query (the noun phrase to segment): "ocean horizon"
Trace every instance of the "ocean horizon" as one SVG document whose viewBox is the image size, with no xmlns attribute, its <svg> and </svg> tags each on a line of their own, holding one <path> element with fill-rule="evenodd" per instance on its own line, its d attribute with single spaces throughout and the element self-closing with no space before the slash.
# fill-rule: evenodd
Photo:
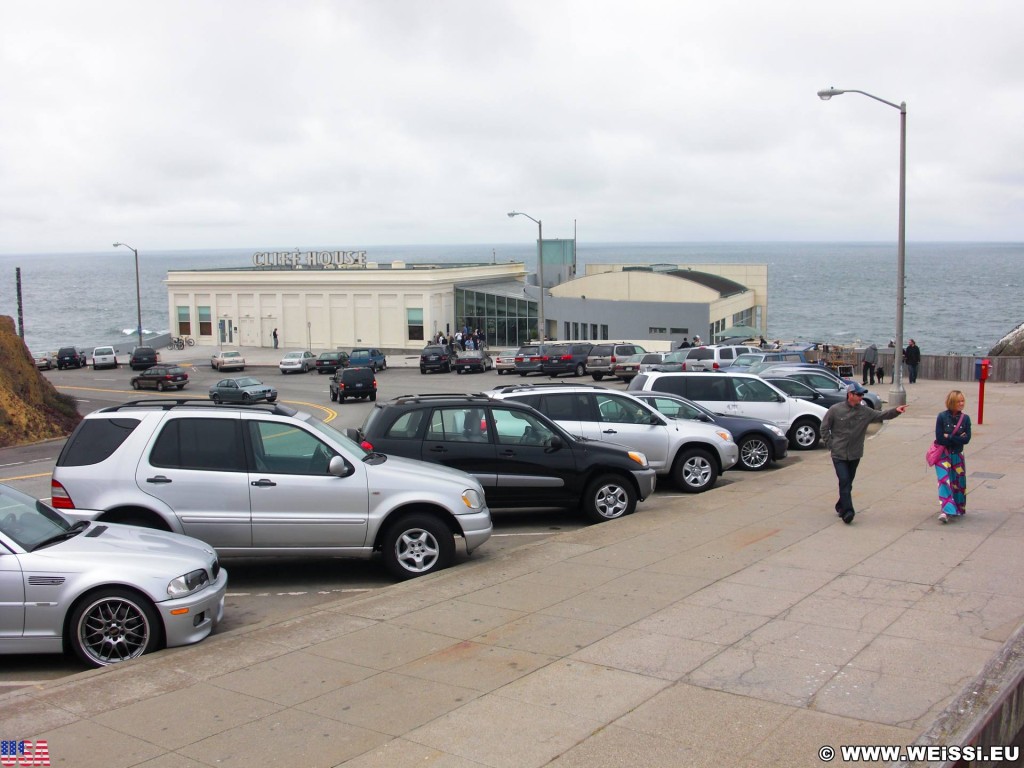
<svg viewBox="0 0 1024 768">
<path fill-rule="evenodd" d="M 764 263 L 768 265 L 767 338 L 772 340 L 885 346 L 895 335 L 896 243 L 859 242 L 762 242 L 594 243 L 578 242 L 577 260 L 581 274 L 587 263 Z M 1020 297 L 1024 283 L 1024 243 L 984 242 L 911 242 L 906 247 L 904 342 L 913 337 L 924 354 L 983 355 L 1024 320 Z M 131 250 L 115 249 L 72 253 L 0 253 L 0 313 L 18 320 L 14 270 L 20 266 L 26 343 L 33 350 L 51 350 L 67 345 L 86 347 L 136 335 L 135 268 Z M 139 251 L 140 286 L 143 330 L 158 334 L 170 328 L 165 277 L 169 270 L 251 267 L 254 252 L 295 249 L 257 248 Z M 365 250 L 369 261 L 428 263 L 523 261 L 532 272 L 536 267 L 536 240 L 512 244 L 444 244 L 304 247 L 300 250 Z"/>
</svg>

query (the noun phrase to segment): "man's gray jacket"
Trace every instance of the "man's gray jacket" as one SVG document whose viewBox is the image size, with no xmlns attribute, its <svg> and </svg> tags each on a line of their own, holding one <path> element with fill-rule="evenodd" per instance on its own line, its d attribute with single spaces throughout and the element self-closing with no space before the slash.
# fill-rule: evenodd
<svg viewBox="0 0 1024 768">
<path fill-rule="evenodd" d="M 821 440 L 829 449 L 833 458 L 848 460 L 862 459 L 867 428 L 872 423 L 896 418 L 900 414 L 896 407 L 879 412 L 866 405 L 851 406 L 846 400 L 829 408 L 821 424 Z"/>
</svg>

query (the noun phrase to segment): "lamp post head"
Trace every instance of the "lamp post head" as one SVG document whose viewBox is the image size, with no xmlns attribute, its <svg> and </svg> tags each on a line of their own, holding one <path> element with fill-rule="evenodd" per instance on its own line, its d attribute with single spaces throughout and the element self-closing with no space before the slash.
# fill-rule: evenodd
<svg viewBox="0 0 1024 768">
<path fill-rule="evenodd" d="M 514 217 L 519 214 L 515 211 L 511 211 L 513 212 L 510 212 L 506 215 L 510 218 Z"/>
<path fill-rule="evenodd" d="M 832 96 L 841 94 L 846 91 L 835 89 L 833 86 L 828 89 L 820 90 L 816 93 L 821 100 L 825 101 L 829 100 Z"/>
</svg>

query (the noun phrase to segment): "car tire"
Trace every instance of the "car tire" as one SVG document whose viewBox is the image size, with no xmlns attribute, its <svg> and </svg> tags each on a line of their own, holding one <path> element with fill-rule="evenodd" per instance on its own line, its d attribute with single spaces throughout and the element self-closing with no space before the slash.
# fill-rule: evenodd
<svg viewBox="0 0 1024 768">
<path fill-rule="evenodd" d="M 575 368 L 574 372 L 574 376 L 578 378 L 584 376 L 585 372 L 585 365 L 582 363 L 578 363 Z"/>
<path fill-rule="evenodd" d="M 426 374 L 426 370 L 424 367 L 420 367 L 420 371 L 421 375 L 425 375 Z"/>
<path fill-rule="evenodd" d="M 520 372 L 520 376 L 525 378 L 528 374 L 525 372 Z"/>
<path fill-rule="evenodd" d="M 601 381 L 603 378 L 603 374 L 601 373 L 591 373 L 592 377 L 594 381 Z"/>
<path fill-rule="evenodd" d="M 749 471 L 759 471 L 768 467 L 772 457 L 772 449 L 768 440 L 761 435 L 750 435 L 741 440 L 738 447 L 739 459 L 739 464 L 742 469 Z"/>
<path fill-rule="evenodd" d="M 456 371 L 458 375 L 461 375 L 465 372 L 461 369 L 459 369 Z"/>
<path fill-rule="evenodd" d="M 157 381 L 156 385 L 156 389 L 161 392 L 163 392 L 165 388 L 164 383 L 161 381 Z"/>
<path fill-rule="evenodd" d="M 422 514 L 412 514 L 401 517 L 390 525 L 385 533 L 382 544 L 383 554 L 386 567 L 396 579 L 405 580 L 426 575 L 449 567 L 454 560 L 455 548 L 452 534 L 442 522 L 434 517 Z"/>
<path fill-rule="evenodd" d="M 250 394 L 246 392 L 242 396 L 242 403 L 248 405 L 252 403 L 252 398 Z"/>
<path fill-rule="evenodd" d="M 221 403 L 221 399 L 219 395 L 215 393 L 215 394 L 211 395 L 211 399 L 215 404 L 219 404 Z"/>
<path fill-rule="evenodd" d="M 147 599 L 130 590 L 119 588 L 107 588 L 89 594 L 76 605 L 71 614 L 68 634 L 71 647 L 78 658 L 91 667 L 103 667 L 138 657 L 160 647 L 162 640 L 162 626 L 158 615 Z"/>
<path fill-rule="evenodd" d="M 697 448 L 692 448 L 684 451 L 677 457 L 672 468 L 672 474 L 673 480 L 678 488 L 685 493 L 700 493 L 708 490 L 714 486 L 718 476 L 718 471 L 713 458 L 707 451 Z"/>
<path fill-rule="evenodd" d="M 612 473 L 599 476 L 589 483 L 585 491 L 581 504 L 583 512 L 591 522 L 603 522 L 619 518 L 634 512 L 637 504 L 637 493 L 624 477 Z"/>
<path fill-rule="evenodd" d="M 377 396 L 376 391 L 369 396 L 369 400 L 375 402 L 377 398 Z"/>
<path fill-rule="evenodd" d="M 817 447 L 820 437 L 819 427 L 811 417 L 803 417 L 796 420 L 790 430 L 789 435 L 791 445 L 797 450 L 811 450 Z"/>
<path fill-rule="evenodd" d="M 330 400 L 333 402 L 337 401 L 337 395 L 335 391 L 331 391 L 330 394 Z"/>
</svg>

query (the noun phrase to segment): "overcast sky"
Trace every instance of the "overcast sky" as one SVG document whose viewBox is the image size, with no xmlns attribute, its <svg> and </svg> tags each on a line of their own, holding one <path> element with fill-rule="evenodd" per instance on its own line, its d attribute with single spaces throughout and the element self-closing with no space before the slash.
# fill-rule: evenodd
<svg viewBox="0 0 1024 768">
<path fill-rule="evenodd" d="M 533 242 L 532 223 L 504 216 L 515 208 L 543 220 L 546 237 L 571 237 L 576 219 L 581 242 L 821 240 L 894 240 L 898 228 L 899 110 L 853 93 L 819 101 L 816 91 L 828 87 L 863 90 L 908 107 L 907 240 L 1024 240 L 1024 4 L 981 0 L 731 1 L 396 0 L 99 2 L 18 0 L 0 3 L 0 253 L 104 250 L 120 239 L 142 250 L 186 248 L 351 248 L 384 244 Z"/>
</svg>

